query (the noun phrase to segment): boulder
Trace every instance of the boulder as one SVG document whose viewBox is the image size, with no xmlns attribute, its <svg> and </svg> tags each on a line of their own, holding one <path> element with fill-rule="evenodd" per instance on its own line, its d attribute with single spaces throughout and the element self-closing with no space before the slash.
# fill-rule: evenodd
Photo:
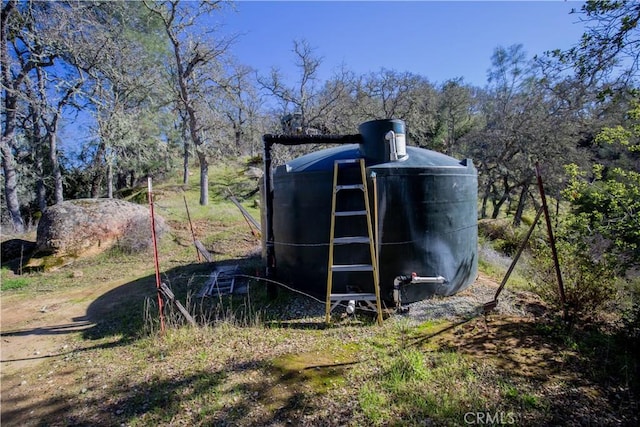
<svg viewBox="0 0 640 427">
<path fill-rule="evenodd" d="M 75 258 L 96 254 L 111 248 L 118 243 L 121 247 L 126 242 L 126 250 L 133 252 L 149 248 L 151 241 L 150 212 L 148 207 L 116 199 L 79 199 L 66 201 L 47 208 L 39 222 L 37 230 L 37 252 L 41 254 L 53 255 L 59 258 Z M 158 235 L 166 228 L 165 221 L 157 214 L 155 219 Z"/>
</svg>

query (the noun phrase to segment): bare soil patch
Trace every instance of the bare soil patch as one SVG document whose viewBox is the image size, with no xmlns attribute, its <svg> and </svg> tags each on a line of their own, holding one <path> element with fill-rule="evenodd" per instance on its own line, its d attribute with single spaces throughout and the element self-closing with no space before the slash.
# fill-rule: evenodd
<svg viewBox="0 0 640 427">
<path fill-rule="evenodd" d="M 76 333 L 96 325 L 97 318 L 90 319 L 87 315 L 87 309 L 92 302 L 105 293 L 124 284 L 126 280 L 119 279 L 103 283 L 87 288 L 74 289 L 41 295 L 34 299 L 19 294 L 3 295 L 1 300 L 2 334 L 1 356 L 3 377 L 19 370 L 23 370 L 48 358 L 61 355 L 70 343 L 78 344 Z M 105 307 L 109 301 L 104 301 Z"/>
<path fill-rule="evenodd" d="M 21 294 L 3 294 L 0 301 L 2 322 L 0 354 L 2 417 L 2 425 L 30 425 L 40 419 L 42 415 L 56 409 L 51 406 L 50 397 L 56 390 L 63 389 L 74 380 L 74 372 L 58 371 L 46 377 L 35 375 L 44 370 L 43 365 L 51 365 L 78 352 L 95 347 L 93 341 L 81 339 L 81 334 L 97 325 L 104 313 L 127 298 L 142 297 L 149 294 L 149 288 L 121 286 L 130 280 L 118 279 L 94 284 L 90 287 L 74 288 L 40 294 L 34 299 Z M 100 301 L 100 306 L 95 306 L 95 301 Z"/>
</svg>

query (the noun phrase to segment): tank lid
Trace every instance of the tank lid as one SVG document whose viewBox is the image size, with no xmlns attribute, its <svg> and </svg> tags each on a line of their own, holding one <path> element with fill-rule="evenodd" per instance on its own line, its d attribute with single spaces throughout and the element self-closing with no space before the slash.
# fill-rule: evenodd
<svg viewBox="0 0 640 427">
<path fill-rule="evenodd" d="M 355 159 L 364 157 L 358 144 L 351 144 L 322 150 L 305 155 L 292 160 L 284 165 L 280 166 L 276 169 L 276 174 L 333 170 L 334 160 L 347 159 Z M 438 152 L 417 147 L 406 147 L 407 151 L 407 155 L 405 159 L 399 161 L 373 164 L 367 166 L 377 170 L 388 169 L 400 170 L 405 169 L 450 168 L 454 167 L 457 168 L 473 169 L 472 163 L 467 161 L 466 159 L 462 161 Z"/>
<path fill-rule="evenodd" d="M 349 144 L 313 152 L 294 159 L 276 169 L 276 174 L 282 173 L 295 172 L 325 171 L 333 169 L 335 160 L 348 159 L 355 159 L 363 157 L 358 144 Z"/>
<path fill-rule="evenodd" d="M 389 162 L 377 164 L 372 166 L 377 169 L 388 168 L 418 168 L 441 167 L 466 167 L 466 160 L 462 161 L 442 153 L 418 147 L 406 147 L 407 152 L 407 156 L 399 161 L 395 162 Z"/>
</svg>

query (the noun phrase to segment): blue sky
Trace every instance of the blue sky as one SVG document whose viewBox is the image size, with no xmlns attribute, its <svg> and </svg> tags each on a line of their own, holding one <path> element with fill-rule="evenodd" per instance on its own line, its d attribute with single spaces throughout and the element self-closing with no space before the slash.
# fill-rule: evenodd
<svg viewBox="0 0 640 427">
<path fill-rule="evenodd" d="M 572 8 L 579 10 L 583 2 L 558 0 L 544 1 L 513 1 L 414 1 L 408 2 L 368 1 L 237 1 L 234 11 L 228 10 L 214 17 L 211 25 L 222 25 L 222 33 L 241 35 L 230 49 L 240 62 L 253 67 L 262 75 L 266 75 L 272 67 L 279 67 L 291 81 L 296 78 L 292 51 L 294 39 L 306 39 L 324 59 L 319 75 L 326 80 L 342 62 L 358 75 L 378 71 L 382 68 L 412 72 L 426 77 L 436 85 L 452 78 L 463 77 L 465 82 L 481 87 L 485 86 L 492 53 L 496 47 L 522 44 L 529 57 L 557 48 L 566 49 L 578 42 L 584 30 L 577 14 L 569 15 Z M 85 140 L 88 124 L 77 118 L 71 129 L 66 129 L 72 140 Z"/>
<path fill-rule="evenodd" d="M 557 48 L 565 49 L 577 43 L 584 30 L 577 14 L 569 15 L 572 8 L 579 10 L 583 2 L 555 0 L 551 1 L 419 1 L 403 2 L 381 1 L 239 1 L 234 12 L 227 12 L 221 18 L 225 32 L 242 34 L 231 50 L 240 62 L 256 68 L 263 75 L 272 67 L 279 67 L 289 78 L 294 78 L 292 47 L 294 39 L 306 39 L 323 59 L 321 77 L 326 78 L 342 63 L 359 75 L 384 68 L 411 72 L 425 76 L 433 83 L 441 83 L 454 77 L 463 77 L 465 82 L 484 87 L 492 53 L 496 47 L 522 44 L 529 57 Z"/>
</svg>

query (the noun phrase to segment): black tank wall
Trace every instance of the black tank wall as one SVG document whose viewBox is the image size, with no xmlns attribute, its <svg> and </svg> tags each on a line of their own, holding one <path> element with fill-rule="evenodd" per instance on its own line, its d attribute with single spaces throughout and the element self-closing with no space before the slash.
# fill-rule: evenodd
<svg viewBox="0 0 640 427">
<path fill-rule="evenodd" d="M 408 275 L 414 272 L 422 276 L 443 276 L 449 281 L 442 285 L 409 285 L 403 289 L 403 302 L 409 302 L 423 299 L 435 294 L 450 295 L 467 287 L 477 276 L 477 178 L 472 168 L 394 168 L 373 166 L 367 170 L 376 172 L 379 199 L 380 271 L 382 296 L 388 300 L 392 299 L 393 279 L 398 275 Z M 274 236 L 278 279 L 292 284 L 298 289 L 323 297 L 326 287 L 330 222 L 331 216 L 332 170 L 274 175 Z M 339 273 L 334 275 L 334 292 L 360 291 L 371 292 L 371 273 Z M 335 263 L 357 263 L 368 261 L 366 246 L 335 246 Z M 342 219 L 336 221 L 336 236 L 366 235 L 366 224 L 363 217 Z M 355 192 L 339 199 L 338 210 L 362 209 L 362 195 Z M 369 178 L 370 199 L 373 200 L 373 184 Z M 354 172 L 339 175 L 353 177 Z"/>
</svg>

